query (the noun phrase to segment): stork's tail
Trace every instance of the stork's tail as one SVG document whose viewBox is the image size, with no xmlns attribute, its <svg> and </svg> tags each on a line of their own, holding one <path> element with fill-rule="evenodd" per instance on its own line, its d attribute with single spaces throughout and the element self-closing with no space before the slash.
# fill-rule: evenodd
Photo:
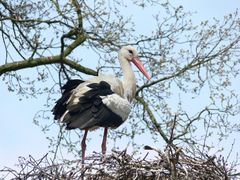
<svg viewBox="0 0 240 180">
<path fill-rule="evenodd" d="M 71 95 L 72 91 L 80 84 L 84 82 L 84 81 L 76 79 L 72 80 L 70 80 L 61 88 L 62 92 L 62 96 L 57 102 L 56 100 L 56 104 L 52 110 L 54 117 L 55 120 L 59 120 L 65 112 L 67 107 L 66 103 L 67 101 Z"/>
</svg>

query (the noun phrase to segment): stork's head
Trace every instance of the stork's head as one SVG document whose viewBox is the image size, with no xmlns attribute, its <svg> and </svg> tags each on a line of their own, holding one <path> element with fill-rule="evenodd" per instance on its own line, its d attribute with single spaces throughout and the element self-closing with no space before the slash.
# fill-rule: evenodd
<svg viewBox="0 0 240 180">
<path fill-rule="evenodd" d="M 148 80 L 150 80 L 150 76 L 149 75 L 145 69 L 143 65 L 138 56 L 138 54 L 135 48 L 129 45 L 128 46 L 124 46 L 120 49 L 119 54 L 120 56 L 124 57 L 124 59 L 128 60 L 130 62 L 134 63 L 136 66 L 143 74 Z"/>
<path fill-rule="evenodd" d="M 121 48 L 119 53 L 126 59 L 129 61 L 132 61 L 134 57 L 138 57 L 138 56 L 137 52 L 135 48 L 129 45 L 128 46 L 124 46 Z"/>
</svg>

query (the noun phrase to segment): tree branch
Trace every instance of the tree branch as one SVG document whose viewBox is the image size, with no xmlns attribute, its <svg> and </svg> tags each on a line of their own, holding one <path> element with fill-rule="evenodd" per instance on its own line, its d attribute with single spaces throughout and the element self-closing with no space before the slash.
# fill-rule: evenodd
<svg viewBox="0 0 240 180">
<path fill-rule="evenodd" d="M 70 43 L 72 44 L 68 45 L 66 49 L 65 48 L 63 55 L 64 53 L 64 57 L 68 56 L 73 50 L 86 40 L 86 36 L 85 38 L 84 34 L 81 34 L 78 36 L 77 37 L 73 42 L 74 43 Z"/>
<path fill-rule="evenodd" d="M 14 71 L 22 69 L 35 67 L 43 65 L 47 65 L 51 64 L 60 63 L 67 65 L 72 68 L 80 72 L 90 75 L 97 75 L 97 72 L 89 68 L 82 66 L 74 61 L 66 58 L 62 59 L 61 59 L 60 55 L 56 55 L 58 56 L 53 56 L 38 58 L 25 60 L 9 63 L 5 64 L 0 66 L 0 76 L 5 73 L 10 71 Z"/>
<path fill-rule="evenodd" d="M 138 96 L 136 96 L 135 99 L 143 105 L 145 110 L 146 110 L 149 116 L 149 117 L 153 124 L 156 129 L 156 131 L 160 134 L 167 144 L 169 144 L 169 140 L 161 128 L 155 117 L 153 113 L 149 107 L 147 103 L 148 102 L 145 102 L 143 98 Z"/>
<path fill-rule="evenodd" d="M 213 54 L 213 52 L 220 43 L 221 42 L 216 43 L 216 45 L 204 56 L 203 57 L 197 56 L 188 64 L 183 67 L 178 71 L 174 72 L 172 75 L 166 76 L 157 80 L 151 82 L 142 86 L 136 91 L 136 95 L 144 89 L 154 85 L 160 82 L 179 76 L 183 74 L 187 71 L 199 66 L 207 63 L 219 57 L 224 54 L 232 48 L 237 44 L 238 44 L 240 40 L 240 36 L 238 36 L 234 41 L 227 45 L 223 48 L 218 50 L 218 51 Z M 219 40 L 222 41 L 222 40 L 223 39 Z"/>
</svg>

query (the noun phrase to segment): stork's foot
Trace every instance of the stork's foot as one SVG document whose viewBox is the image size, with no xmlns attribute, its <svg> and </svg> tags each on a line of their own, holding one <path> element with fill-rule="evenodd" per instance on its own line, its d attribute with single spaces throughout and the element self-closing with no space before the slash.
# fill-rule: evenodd
<svg viewBox="0 0 240 180">
<path fill-rule="evenodd" d="M 106 160 L 106 154 L 102 154 L 102 160 L 101 158 L 102 162 L 103 164 Z"/>
</svg>

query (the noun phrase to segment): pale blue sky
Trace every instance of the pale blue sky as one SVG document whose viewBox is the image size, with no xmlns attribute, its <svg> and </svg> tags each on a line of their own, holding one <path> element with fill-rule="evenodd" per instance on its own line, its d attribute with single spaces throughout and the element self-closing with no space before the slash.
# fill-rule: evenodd
<svg viewBox="0 0 240 180">
<path fill-rule="evenodd" d="M 0 105 L 1 109 L 0 111 L 1 115 L 0 122 L 1 123 L 0 130 L 0 170 L 4 166 L 12 166 L 16 163 L 19 156 L 26 156 L 31 155 L 36 158 L 39 158 L 46 154 L 48 150 L 48 142 L 43 134 L 37 126 L 32 123 L 32 119 L 37 111 L 43 108 L 43 104 L 47 101 L 45 96 L 39 96 L 36 98 L 24 99 L 21 101 L 17 100 L 20 98 L 14 93 L 8 92 L 7 87 L 1 80 L 0 82 Z M 214 17 L 220 18 L 224 15 L 231 12 L 240 7 L 240 1 L 232 0 L 210 0 L 212 1 L 204 0 L 197 0 L 193 1 L 187 0 L 180 0 L 178 1 L 172 1 L 178 5 L 183 5 L 185 10 L 194 11 L 198 12 L 192 17 L 193 22 L 197 22 Z M 144 20 L 150 22 L 152 15 L 152 11 L 150 11 L 146 14 L 142 15 L 140 11 L 134 10 L 137 14 L 133 14 L 133 16 L 136 21 L 137 27 L 140 27 L 139 31 L 143 32 L 148 31 L 151 26 L 141 25 Z M 25 70 L 24 73 L 32 74 L 31 70 Z M 3 59 L 1 59 L 0 62 L 2 64 Z M 127 144 L 127 142 L 121 142 Z"/>
</svg>

